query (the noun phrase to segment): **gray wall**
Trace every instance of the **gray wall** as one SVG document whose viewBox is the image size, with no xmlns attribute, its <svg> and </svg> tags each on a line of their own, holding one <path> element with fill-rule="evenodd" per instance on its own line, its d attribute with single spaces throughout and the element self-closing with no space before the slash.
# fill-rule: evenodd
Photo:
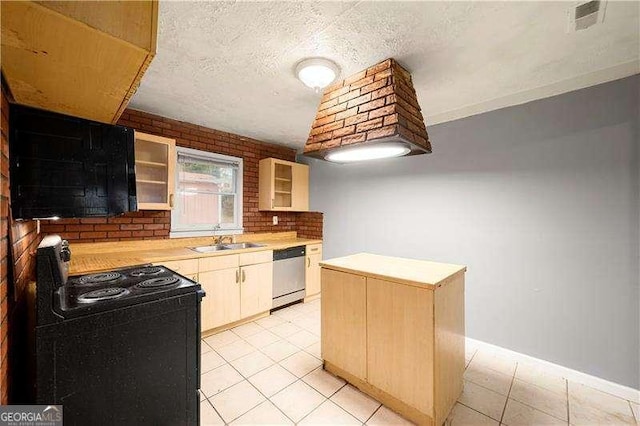
<svg viewBox="0 0 640 426">
<path fill-rule="evenodd" d="M 350 165 L 338 165 L 316 160 L 306 160 L 311 166 L 311 210 L 324 212 L 325 259 L 364 251 L 374 253 L 468 265 L 466 292 L 466 324 L 468 336 L 636 388 L 640 387 L 639 354 L 639 229 L 640 225 L 638 160 L 640 76 L 636 76 L 568 94 L 429 127 L 434 154 Z"/>
</svg>

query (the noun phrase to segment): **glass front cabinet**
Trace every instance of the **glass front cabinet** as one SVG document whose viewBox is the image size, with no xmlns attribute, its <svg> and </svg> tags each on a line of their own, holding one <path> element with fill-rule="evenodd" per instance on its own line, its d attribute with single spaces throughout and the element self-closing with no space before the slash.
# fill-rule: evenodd
<svg viewBox="0 0 640 426">
<path fill-rule="evenodd" d="M 174 139 L 142 133 L 135 131 L 135 157 L 138 210 L 170 210 L 173 206 L 176 154 L 176 145 Z"/>
<path fill-rule="evenodd" d="M 274 211 L 309 211 L 309 170 L 307 165 L 273 158 L 267 158 L 259 161 L 259 210 Z"/>
</svg>

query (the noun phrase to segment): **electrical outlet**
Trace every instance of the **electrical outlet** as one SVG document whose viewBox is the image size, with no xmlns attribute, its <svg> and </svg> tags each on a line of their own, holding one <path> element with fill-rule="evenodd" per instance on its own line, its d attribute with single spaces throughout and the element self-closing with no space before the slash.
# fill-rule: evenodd
<svg viewBox="0 0 640 426">
<path fill-rule="evenodd" d="M 272 219 L 273 221 L 273 225 L 278 225 L 278 216 L 276 216 L 274 215 Z"/>
</svg>

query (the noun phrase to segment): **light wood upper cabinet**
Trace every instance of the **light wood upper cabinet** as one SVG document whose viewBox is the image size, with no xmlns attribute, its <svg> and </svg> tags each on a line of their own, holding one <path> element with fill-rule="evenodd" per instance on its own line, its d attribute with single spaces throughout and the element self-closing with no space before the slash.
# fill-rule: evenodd
<svg viewBox="0 0 640 426">
<path fill-rule="evenodd" d="M 2 52 L 2 71 L 17 103 L 43 109 L 106 123 L 115 123 L 123 112 L 155 54 L 156 46 L 158 5 L 157 0 L 130 2 L 74 2 L 70 1 L 52 2 L 21 1 L 1 2 Z"/>
<path fill-rule="evenodd" d="M 259 210 L 280 211 L 309 211 L 309 169 L 307 165 L 297 163 L 273 158 L 267 158 L 259 161 Z"/>
<path fill-rule="evenodd" d="M 172 209 L 175 180 L 176 148 L 174 139 L 151 135 L 135 131 L 135 155 L 138 210 L 168 210 Z"/>
</svg>

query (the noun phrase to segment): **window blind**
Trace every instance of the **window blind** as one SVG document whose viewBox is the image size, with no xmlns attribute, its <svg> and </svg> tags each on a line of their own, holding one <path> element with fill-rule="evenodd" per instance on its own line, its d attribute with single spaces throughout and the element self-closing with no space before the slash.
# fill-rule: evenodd
<svg viewBox="0 0 640 426">
<path fill-rule="evenodd" d="M 199 163 L 209 165 L 214 165 L 220 167 L 231 167 L 235 169 L 239 169 L 239 162 L 232 160 L 226 160 L 215 158 L 209 157 L 205 155 L 189 154 L 178 152 L 178 163 L 182 164 L 187 163 Z"/>
</svg>

